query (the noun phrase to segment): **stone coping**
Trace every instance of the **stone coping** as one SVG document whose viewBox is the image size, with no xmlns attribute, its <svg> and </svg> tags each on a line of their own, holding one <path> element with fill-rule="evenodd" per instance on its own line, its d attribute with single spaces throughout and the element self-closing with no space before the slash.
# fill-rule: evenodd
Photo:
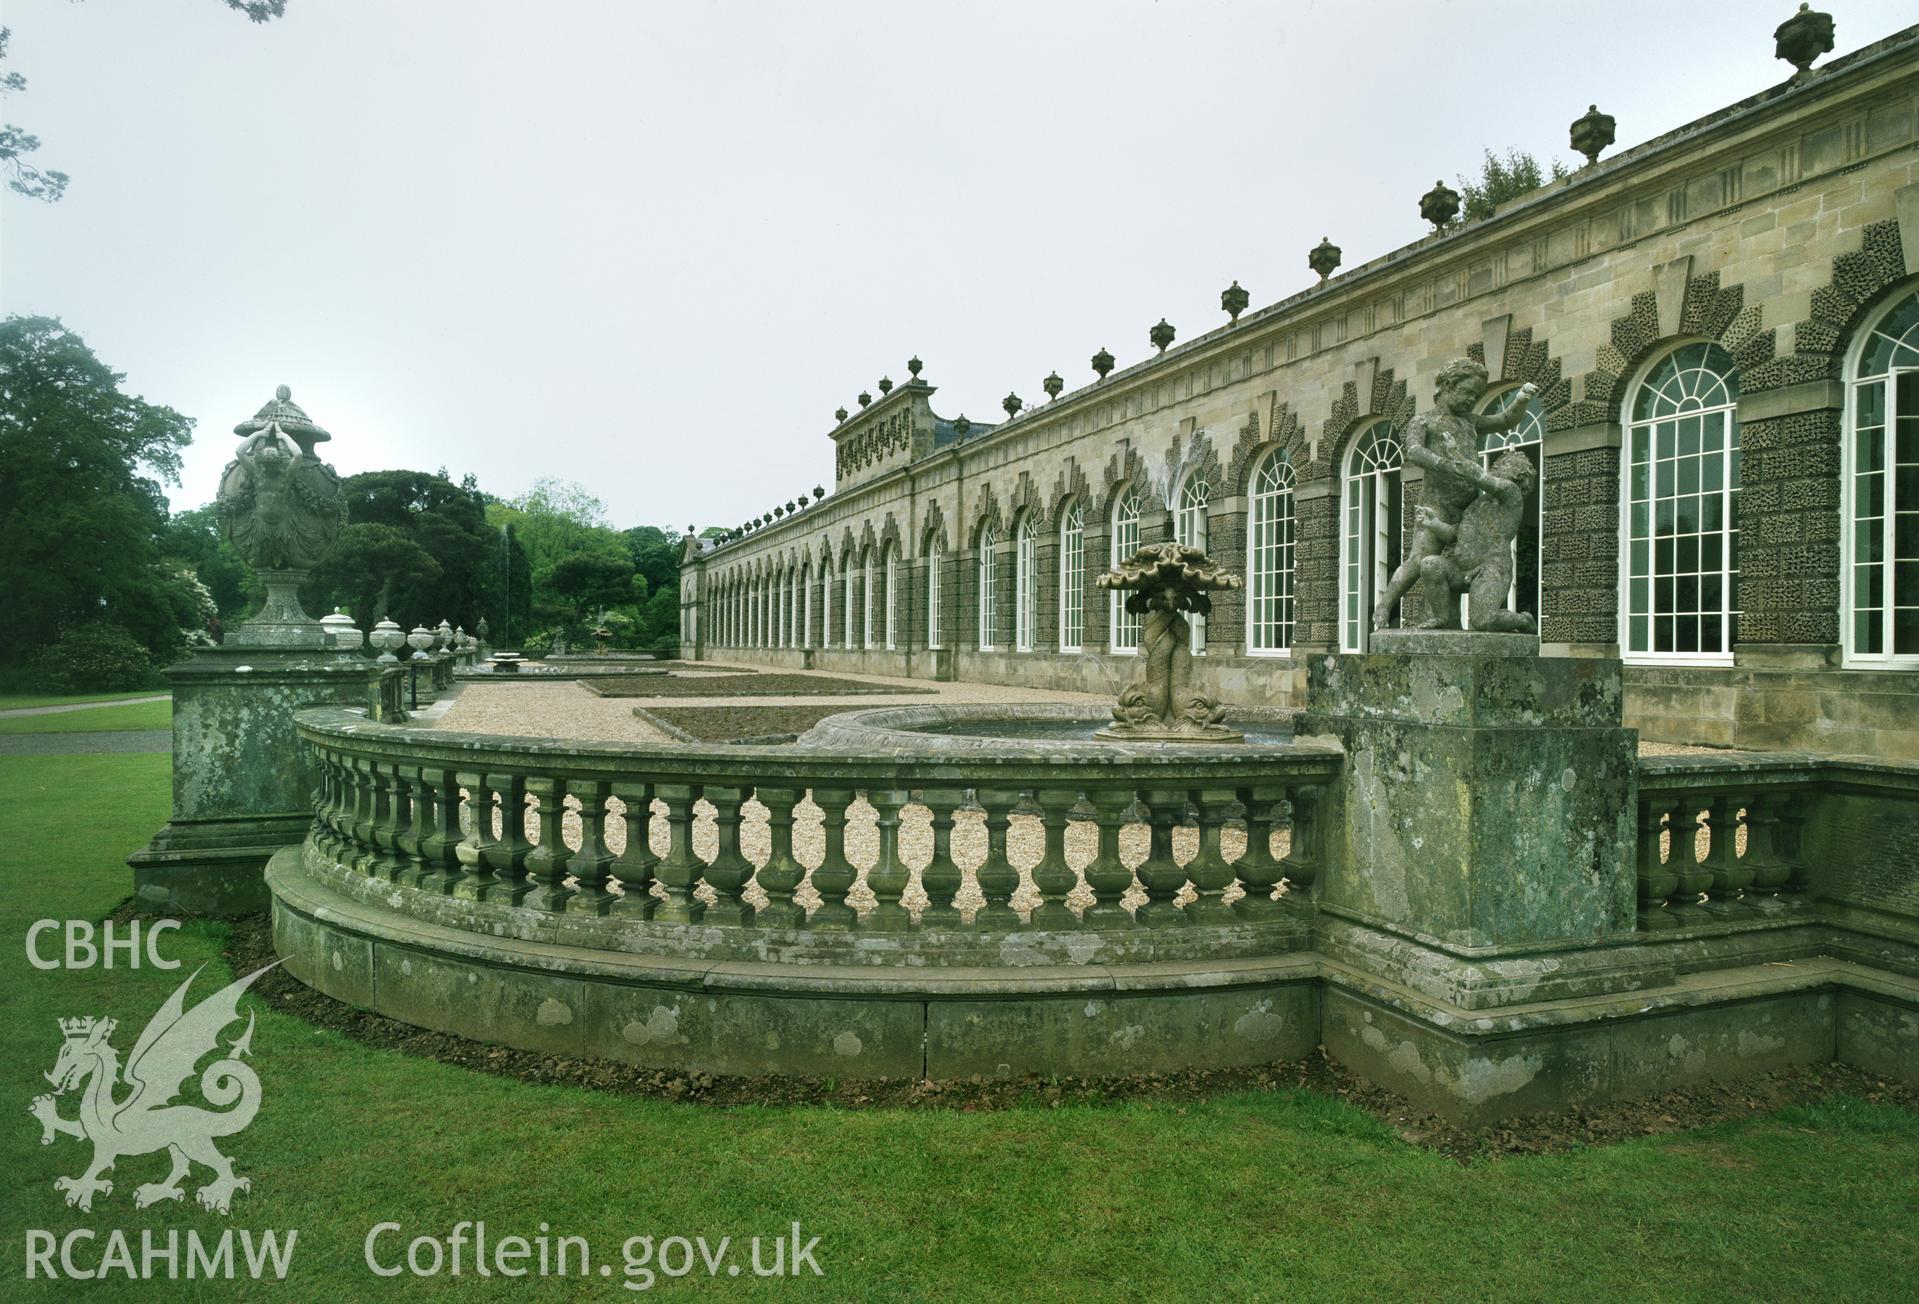
<svg viewBox="0 0 1919 1304">
<path fill-rule="evenodd" d="M 1139 787 L 1233 785 L 1291 779 L 1332 778 L 1344 765 L 1343 751 L 1331 742 L 1301 742 L 1283 746 L 1177 746 L 1162 744 L 1044 744 L 1020 749 L 989 739 L 993 750 L 958 753 L 928 745 L 929 736 L 904 734 L 892 745 L 878 734 L 833 742 L 809 734 L 796 745 L 603 743 L 478 734 L 377 723 L 357 709 L 320 707 L 295 713 L 299 735 L 309 743 L 466 771 L 548 773 L 574 778 L 742 785 L 886 784 L 890 786 L 967 788 L 979 786 L 1081 787 L 1115 765 L 1135 769 Z M 997 718 L 1020 707 L 980 704 L 978 718 Z M 1084 708 L 1028 707 L 1086 719 Z M 901 708 L 910 711 L 956 711 L 960 706 Z"/>
</svg>

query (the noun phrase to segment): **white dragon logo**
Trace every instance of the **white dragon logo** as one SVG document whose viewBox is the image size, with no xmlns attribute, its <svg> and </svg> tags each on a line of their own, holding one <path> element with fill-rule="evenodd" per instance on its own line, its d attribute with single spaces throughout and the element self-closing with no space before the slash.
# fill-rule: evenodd
<svg viewBox="0 0 1919 1304">
<path fill-rule="evenodd" d="M 273 965 L 268 965 L 228 985 L 190 1010 L 185 1010 L 185 994 L 200 971 L 196 970 L 173 993 L 140 1033 L 123 1072 L 110 1040 L 118 1021 L 90 1017 L 58 1020 L 64 1040 L 52 1071 L 44 1074 L 55 1090 L 35 1097 L 27 1111 L 41 1123 L 43 1146 L 62 1134 L 94 1142 L 94 1160 L 81 1176 L 55 1179 L 68 1204 L 90 1212 L 94 1197 L 111 1195 L 113 1183 L 101 1177 L 122 1156 L 169 1150 L 173 1168 L 164 1181 L 140 1185 L 133 1196 L 136 1208 L 185 1197 L 181 1184 L 195 1162 L 214 1171 L 214 1178 L 195 1192 L 200 1205 L 226 1215 L 235 1192 L 250 1189 L 249 1179 L 234 1175 L 231 1162 L 214 1146 L 214 1139 L 239 1133 L 253 1120 L 260 1102 L 259 1078 L 242 1060 L 249 1054 L 254 1018 L 249 1013 L 245 1030 L 200 1076 L 200 1093 L 216 1110 L 172 1103 L 206 1053 L 221 1050 L 219 1034 L 238 1017 L 239 996 Z M 78 1118 L 70 1121 L 57 1115 L 55 1096 L 82 1088 Z M 132 1093 L 118 1101 L 114 1093 L 123 1076 Z"/>
</svg>

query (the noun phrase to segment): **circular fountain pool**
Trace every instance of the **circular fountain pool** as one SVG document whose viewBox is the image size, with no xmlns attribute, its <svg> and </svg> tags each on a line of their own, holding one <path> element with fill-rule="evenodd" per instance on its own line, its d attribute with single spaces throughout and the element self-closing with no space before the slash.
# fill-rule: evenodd
<svg viewBox="0 0 1919 1304">
<path fill-rule="evenodd" d="M 1244 752 L 1292 746 L 1292 711 L 1272 708 L 1234 708 L 1231 725 L 1245 734 L 1243 743 L 1097 740 L 1095 733 L 1111 724 L 1111 713 L 1092 706 L 1060 704 L 939 704 L 850 711 L 823 720 L 799 739 L 800 746 L 880 748 L 897 752 L 1095 752 L 1133 756 L 1142 754 Z"/>
</svg>

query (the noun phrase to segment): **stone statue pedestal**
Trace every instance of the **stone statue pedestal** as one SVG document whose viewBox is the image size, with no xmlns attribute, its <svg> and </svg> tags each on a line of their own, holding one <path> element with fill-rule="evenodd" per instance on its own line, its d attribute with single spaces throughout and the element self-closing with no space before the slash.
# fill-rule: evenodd
<svg viewBox="0 0 1919 1304">
<path fill-rule="evenodd" d="M 137 909 L 154 913 L 233 914 L 265 909 L 269 901 L 262 876 L 266 862 L 277 849 L 302 841 L 313 818 L 313 795 L 320 777 L 295 732 L 293 712 L 312 705 L 366 707 L 375 718 L 402 719 L 403 670 L 359 657 L 308 648 L 234 646 L 231 642 L 168 669 L 173 695 L 173 797 L 171 817 L 145 848 L 131 856 Z"/>
<path fill-rule="evenodd" d="M 1634 930 L 1636 733 L 1621 726 L 1621 666 L 1617 660 L 1540 658 L 1536 635 L 1459 631 L 1381 631 L 1370 654 L 1309 657 L 1307 707 L 1295 726 L 1297 736 L 1328 735 L 1343 744 L 1349 758 L 1342 781 L 1343 814 L 1327 826 L 1345 844 L 1329 859 L 1342 870 L 1321 880 L 1321 909 L 1455 956 L 1478 958 L 1609 938 Z"/>
</svg>

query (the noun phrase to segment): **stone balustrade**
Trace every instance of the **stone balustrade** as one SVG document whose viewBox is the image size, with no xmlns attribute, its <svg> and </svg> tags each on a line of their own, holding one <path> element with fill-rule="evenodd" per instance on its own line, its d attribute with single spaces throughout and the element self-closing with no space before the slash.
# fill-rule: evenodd
<svg viewBox="0 0 1919 1304">
<path fill-rule="evenodd" d="M 1651 932 L 1772 919 L 1784 921 L 1820 906 L 1824 911 L 1854 895 L 1860 852 L 1877 864 L 1892 892 L 1871 892 L 1862 904 L 1875 913 L 1902 918 L 1909 929 L 1919 918 L 1919 776 L 1911 765 L 1788 754 L 1724 754 L 1648 757 L 1639 766 L 1636 882 L 1640 931 Z"/>
<path fill-rule="evenodd" d="M 1007 936 L 1027 936 L 1021 960 L 1088 955 L 1086 935 L 1114 935 L 1095 948 L 1108 957 L 1159 958 L 1284 950 L 1299 940 L 1298 916 L 1324 856 L 1315 813 L 1343 759 L 1335 747 L 1304 745 L 1228 756 L 1204 749 L 1098 747 L 1086 755 L 901 755 L 805 747 L 645 747 L 555 743 L 372 724 L 352 710 L 304 711 L 297 721 L 322 774 L 308 857 L 348 891 L 393 903 L 437 924 L 496 932 L 510 911 L 516 928 L 578 944 L 715 956 L 762 954 L 771 936 L 822 960 L 989 963 Z M 895 939 L 877 950 L 860 945 L 869 936 Z M 861 855 L 849 849 L 849 829 L 858 826 Z M 1275 897 L 1283 881 L 1294 905 Z"/>
</svg>

